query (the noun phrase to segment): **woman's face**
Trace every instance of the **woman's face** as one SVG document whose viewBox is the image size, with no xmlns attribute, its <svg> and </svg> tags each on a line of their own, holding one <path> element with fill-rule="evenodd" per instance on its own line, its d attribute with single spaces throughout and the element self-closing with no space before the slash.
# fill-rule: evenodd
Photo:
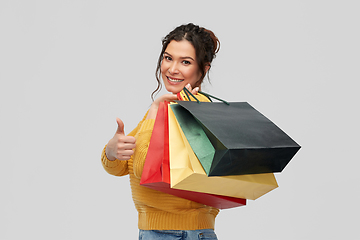
<svg viewBox="0 0 360 240">
<path fill-rule="evenodd" d="M 164 84 L 167 91 L 175 94 L 179 92 L 189 83 L 190 83 L 192 87 L 196 87 L 195 84 L 200 79 L 201 75 L 196 59 L 196 53 L 194 48 L 190 42 L 186 40 L 176 41 L 172 40 L 168 45 L 164 53 L 163 58 L 161 65 L 161 72 Z"/>
</svg>

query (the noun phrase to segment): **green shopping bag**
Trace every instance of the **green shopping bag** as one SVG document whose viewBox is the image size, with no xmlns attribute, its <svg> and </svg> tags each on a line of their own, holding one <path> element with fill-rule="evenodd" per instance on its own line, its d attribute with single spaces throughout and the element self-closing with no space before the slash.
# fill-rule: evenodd
<svg viewBox="0 0 360 240">
<path fill-rule="evenodd" d="M 168 106 L 170 106 L 182 130 L 192 149 L 202 165 L 204 169 L 207 174 L 210 172 L 211 164 L 215 154 L 215 149 L 198 121 L 184 108 L 180 105 L 176 104 L 172 104 Z"/>
</svg>

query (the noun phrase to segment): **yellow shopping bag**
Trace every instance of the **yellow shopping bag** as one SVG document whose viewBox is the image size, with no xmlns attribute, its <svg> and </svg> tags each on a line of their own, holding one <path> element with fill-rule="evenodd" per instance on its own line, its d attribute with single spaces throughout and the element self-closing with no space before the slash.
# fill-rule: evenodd
<svg viewBox="0 0 360 240">
<path fill-rule="evenodd" d="M 276 180 L 273 173 L 243 175 L 227 176 L 207 176 L 201 164 L 194 153 L 179 125 L 173 112 L 170 105 L 168 109 L 169 119 L 169 142 L 170 176 L 171 188 L 199 192 L 207 193 L 254 200 L 278 187 Z"/>
</svg>

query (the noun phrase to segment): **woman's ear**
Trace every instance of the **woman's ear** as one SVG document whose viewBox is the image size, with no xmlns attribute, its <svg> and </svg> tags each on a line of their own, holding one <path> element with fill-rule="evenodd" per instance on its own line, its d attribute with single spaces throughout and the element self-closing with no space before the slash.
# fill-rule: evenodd
<svg viewBox="0 0 360 240">
<path fill-rule="evenodd" d="M 211 66 L 210 62 L 209 64 L 208 62 L 205 66 L 205 76 L 206 74 L 210 68 Z"/>
<path fill-rule="evenodd" d="M 198 81 L 196 83 L 194 87 L 194 88 L 197 87 L 201 87 L 201 85 L 205 76 L 210 68 L 211 67 L 210 63 L 206 63 L 205 65 L 205 69 L 204 76 Z"/>
</svg>

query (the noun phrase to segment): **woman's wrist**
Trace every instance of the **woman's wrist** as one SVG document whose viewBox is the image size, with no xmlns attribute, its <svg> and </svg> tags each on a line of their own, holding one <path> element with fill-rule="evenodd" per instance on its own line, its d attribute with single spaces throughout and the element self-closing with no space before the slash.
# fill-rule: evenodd
<svg viewBox="0 0 360 240">
<path fill-rule="evenodd" d="M 150 107 L 148 114 L 146 119 L 155 119 L 156 117 L 159 106 L 159 104 L 154 101 Z"/>
<path fill-rule="evenodd" d="M 114 161 L 117 159 L 115 157 L 111 157 L 109 152 L 108 145 L 106 145 L 105 150 L 105 154 L 106 158 L 110 161 Z"/>
</svg>

